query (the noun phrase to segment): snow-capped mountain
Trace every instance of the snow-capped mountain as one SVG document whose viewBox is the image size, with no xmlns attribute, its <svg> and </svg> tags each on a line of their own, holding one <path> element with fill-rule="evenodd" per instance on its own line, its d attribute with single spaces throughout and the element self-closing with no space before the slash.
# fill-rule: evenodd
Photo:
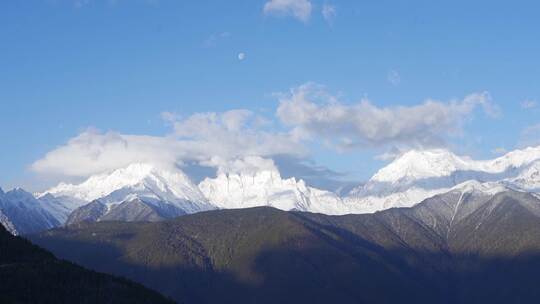
<svg viewBox="0 0 540 304">
<path fill-rule="evenodd" d="M 528 165 L 522 170 L 521 169 L 517 176 L 509 178 L 504 181 L 506 183 L 517 188 L 533 192 L 540 192 L 540 160 L 537 160 Z"/>
<path fill-rule="evenodd" d="M 25 234 L 32 233 L 60 226 L 60 223 L 53 214 L 55 206 L 38 200 L 31 194 L 19 188 L 17 188 L 5 193 L 1 190 L 0 195 L 0 221 L 8 230 L 14 234 Z"/>
<path fill-rule="evenodd" d="M 169 213 L 174 210 L 169 217 L 176 216 L 180 214 L 191 213 L 213 209 L 213 205 L 209 204 L 199 189 L 181 170 L 144 163 L 135 163 L 126 167 L 109 172 L 92 176 L 80 184 L 67 184 L 63 183 L 39 195 L 40 200 L 45 198 L 70 201 L 70 213 L 92 202 L 97 201 L 104 206 L 98 217 L 102 217 L 114 210 L 116 206 L 129 201 L 137 201 L 146 205 L 150 208 L 156 209 L 158 213 Z"/>
<path fill-rule="evenodd" d="M 123 168 L 92 176 L 80 184 L 70 184 L 62 183 L 35 197 L 21 189 L 16 189 L 6 193 L 0 190 L 0 222 L 14 233 L 26 233 L 82 221 L 118 220 L 133 221 L 155 221 L 191 213 L 214 209 L 245 208 L 259 206 L 270 206 L 285 210 L 295 210 L 337 215 L 352 213 L 370 213 L 395 207 L 412 207 L 428 198 L 447 193 L 468 190 L 492 196 L 506 188 L 536 194 L 540 191 L 540 147 L 514 151 L 493 160 L 475 160 L 457 155 L 444 149 L 414 150 L 405 153 L 377 172 L 365 183 L 343 196 L 307 185 L 303 180 L 295 178 L 282 178 L 278 169 L 266 169 L 250 173 L 232 174 L 220 173 L 215 177 L 208 177 L 197 185 L 177 167 L 166 167 L 144 163 L 135 163 Z"/>
<path fill-rule="evenodd" d="M 533 191 L 540 187 L 540 147 L 514 151 L 493 160 L 475 160 L 457 155 L 445 149 L 413 150 L 405 153 L 380 170 L 367 182 L 341 197 L 335 193 L 308 186 L 304 181 L 294 178 L 283 179 L 277 169 L 266 169 L 252 173 L 232 174 L 220 173 L 214 178 L 206 178 L 197 186 L 180 169 L 158 167 L 154 165 L 137 163 L 114 171 L 93 176 L 79 185 L 61 184 L 47 191 L 51 197 L 69 201 L 72 206 L 71 210 L 98 199 L 101 203 L 93 205 L 92 214 L 111 212 L 111 207 L 124 202 L 133 202 L 128 206 L 140 206 L 135 199 L 139 199 L 154 209 L 165 203 L 178 208 L 186 213 L 190 213 L 217 208 L 243 208 L 259 206 L 271 206 L 285 210 L 298 210 L 330 214 L 369 213 L 394 207 L 408 207 L 413 206 L 429 197 L 450 191 L 453 187 L 467 181 L 488 182 L 497 182 L 512 188 Z M 105 210 L 100 205 L 108 206 Z M 48 196 L 41 195 L 42 200 Z M 127 205 L 122 205 L 124 211 Z"/>
<path fill-rule="evenodd" d="M 356 203 L 364 206 L 363 210 L 368 213 L 395 207 L 411 207 L 429 197 L 449 191 L 453 187 L 467 181 L 492 182 L 498 182 L 513 188 L 533 191 L 540 187 L 540 147 L 514 151 L 493 160 L 473 160 L 467 157 L 458 156 L 447 150 L 441 149 L 425 150 L 421 151 L 413 150 L 403 154 L 387 166 L 381 169 L 364 185 L 353 189 L 344 200 L 350 204 Z"/>
<path fill-rule="evenodd" d="M 334 193 L 307 186 L 303 180 L 298 180 L 294 178 L 283 179 L 278 170 L 263 170 L 250 174 L 229 174 L 221 173 L 215 178 L 207 178 L 200 183 L 199 187 L 209 201 L 216 205 L 216 207 L 225 209 L 234 208 L 245 208 L 259 206 L 270 206 L 284 210 L 295 210 L 306 211 L 330 214 L 343 214 L 344 206 L 340 197 Z"/>
<path fill-rule="evenodd" d="M 167 168 L 145 163 L 135 163 L 126 167 L 109 172 L 92 176 L 82 183 L 75 185 L 62 183 L 45 192 L 55 196 L 64 196 L 76 198 L 87 202 L 110 195 L 114 192 L 127 187 L 131 187 L 139 190 L 144 189 L 155 192 L 155 195 L 162 195 L 167 198 L 189 200 L 196 202 L 205 202 L 204 197 L 198 189 L 182 171 L 176 168 Z"/>
</svg>

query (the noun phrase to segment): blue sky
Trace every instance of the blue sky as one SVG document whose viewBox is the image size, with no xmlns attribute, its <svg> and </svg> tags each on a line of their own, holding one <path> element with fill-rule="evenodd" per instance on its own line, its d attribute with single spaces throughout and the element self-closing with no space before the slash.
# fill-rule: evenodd
<svg viewBox="0 0 540 304">
<path fill-rule="evenodd" d="M 249 126 L 233 131 L 283 135 L 303 134 L 291 140 L 304 152 L 256 150 L 253 155 L 268 158 L 284 154 L 305 165 L 321 167 L 345 174 L 346 180 L 364 180 L 386 162 L 376 155 L 421 146 L 441 146 L 475 158 L 493 158 L 504 151 L 536 143 L 540 112 L 536 102 L 540 100 L 540 21 L 537 16 L 540 5 L 533 1 L 449 1 L 445 3 L 430 1 L 323 1 L 309 0 L 213 1 L 149 1 L 48 0 L 44 1 L 1 1 L 0 6 L 0 140 L 0 187 L 23 186 L 31 190 L 39 190 L 63 179 L 82 178 L 91 171 L 72 172 L 58 164 L 46 164 L 36 169 L 35 163 L 46 159 L 47 154 L 69 145 L 70 140 L 84 134 L 110 134 L 185 138 L 185 120 L 197 113 L 221 113 L 235 109 L 251 110 Z M 398 107 L 413 109 L 402 120 L 417 114 L 415 106 L 422 105 L 429 97 L 450 108 L 452 119 L 417 137 L 409 132 L 424 132 L 426 125 L 412 121 L 406 132 L 394 136 L 370 137 L 368 128 L 354 135 L 355 127 L 367 128 L 361 100 L 369 100 L 369 105 L 398 114 Z M 309 106 L 319 105 L 312 114 L 319 120 L 300 121 L 277 114 L 280 105 L 294 99 L 301 89 L 309 90 Z M 336 138 L 354 142 L 350 148 L 336 144 L 326 130 L 333 130 L 334 121 L 319 118 L 336 104 L 353 116 L 335 116 L 351 122 L 336 129 Z M 449 107 L 453 100 L 460 106 L 467 95 L 490 93 L 475 101 L 471 109 Z M 227 161 L 247 155 L 217 155 Z M 486 104 L 496 109 L 496 115 L 485 109 Z M 211 140 L 205 135 L 197 135 L 196 140 Z M 169 113 L 175 118 L 163 119 L 163 112 Z M 193 161 L 208 164 L 207 160 L 185 158 Z M 257 121 L 265 121 L 264 126 L 257 125 Z M 69 158 L 71 152 L 58 157 Z"/>
</svg>

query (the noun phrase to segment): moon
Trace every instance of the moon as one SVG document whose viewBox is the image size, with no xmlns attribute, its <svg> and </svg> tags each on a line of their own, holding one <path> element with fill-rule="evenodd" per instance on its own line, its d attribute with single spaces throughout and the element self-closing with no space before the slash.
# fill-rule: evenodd
<svg viewBox="0 0 540 304">
<path fill-rule="evenodd" d="M 246 56 L 245 53 L 241 52 L 238 54 L 238 60 L 242 61 L 243 60 L 244 60 Z"/>
</svg>

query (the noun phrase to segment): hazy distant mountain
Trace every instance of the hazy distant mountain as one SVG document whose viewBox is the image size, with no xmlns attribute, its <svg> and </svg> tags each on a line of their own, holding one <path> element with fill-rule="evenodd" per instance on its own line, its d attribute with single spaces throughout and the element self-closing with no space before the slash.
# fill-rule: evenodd
<svg viewBox="0 0 540 304">
<path fill-rule="evenodd" d="M 117 222 L 83 223 L 33 236 L 31 240 L 49 249 L 59 256 L 97 270 L 126 276 L 176 299 L 183 298 L 186 303 L 212 303 L 216 302 L 253 303 L 430 303 L 528 303 L 536 301 L 540 293 L 537 287 L 537 275 L 540 270 L 540 199 L 528 193 L 513 191 L 496 184 L 469 182 L 446 193 L 432 197 L 412 208 L 397 208 L 371 214 L 336 216 L 298 212 L 285 212 L 269 208 L 209 211 L 156 223 L 125 223 Z"/>
<path fill-rule="evenodd" d="M 0 192 L 0 221 L 7 230 L 15 234 L 22 234 L 33 233 L 59 226 L 61 224 L 53 214 L 56 209 L 56 205 L 44 203 L 38 200 L 31 194 L 19 188 L 6 192 Z"/>
</svg>

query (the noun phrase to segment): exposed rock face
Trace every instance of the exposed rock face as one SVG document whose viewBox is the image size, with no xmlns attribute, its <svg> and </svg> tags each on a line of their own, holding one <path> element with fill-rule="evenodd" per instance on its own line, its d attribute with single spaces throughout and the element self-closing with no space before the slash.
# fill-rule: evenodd
<svg viewBox="0 0 540 304">
<path fill-rule="evenodd" d="M 107 206 L 99 201 L 100 200 L 96 200 L 88 204 L 78 208 L 70 214 L 66 222 L 66 225 L 70 225 L 82 222 L 94 222 L 99 220 L 107 211 Z"/>
</svg>

